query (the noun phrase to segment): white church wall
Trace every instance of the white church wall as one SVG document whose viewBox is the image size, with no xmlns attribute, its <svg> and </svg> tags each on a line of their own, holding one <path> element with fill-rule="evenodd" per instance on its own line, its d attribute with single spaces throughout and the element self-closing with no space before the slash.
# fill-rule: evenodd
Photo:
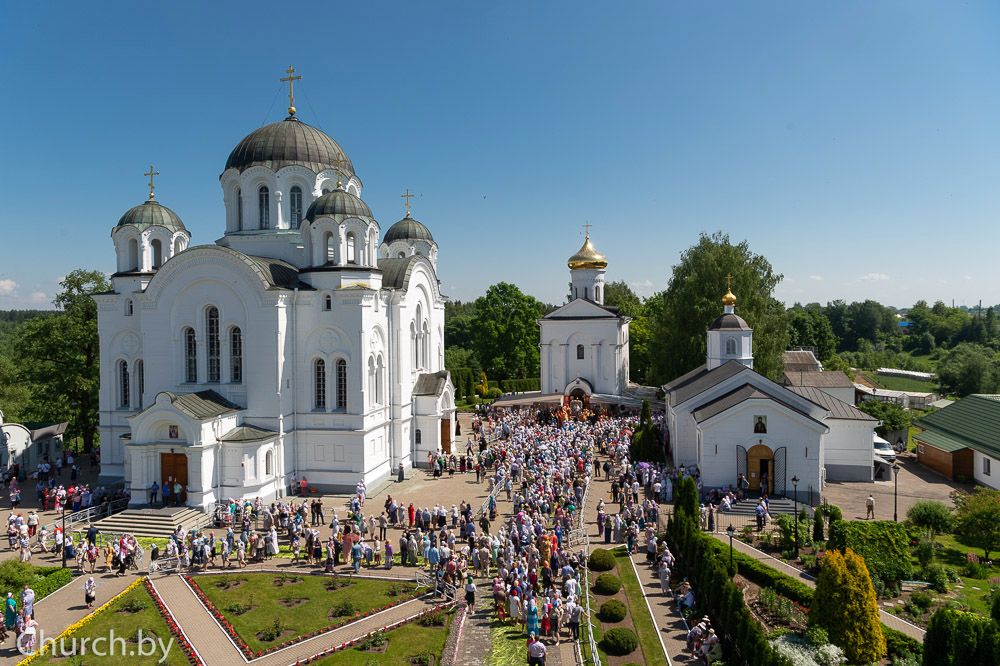
<svg viewBox="0 0 1000 666">
<path fill-rule="evenodd" d="M 872 422 L 843 419 L 827 419 L 830 431 L 824 438 L 824 463 L 826 470 L 826 479 L 833 481 L 871 481 L 873 477 L 874 455 Z"/>
</svg>

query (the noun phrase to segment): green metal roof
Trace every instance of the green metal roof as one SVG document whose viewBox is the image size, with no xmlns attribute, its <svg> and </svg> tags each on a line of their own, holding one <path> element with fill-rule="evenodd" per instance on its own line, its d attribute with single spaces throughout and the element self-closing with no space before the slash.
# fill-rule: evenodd
<svg viewBox="0 0 1000 666">
<path fill-rule="evenodd" d="M 354 175 L 353 165 L 342 148 L 325 133 L 293 117 L 264 126 L 247 135 L 231 152 L 224 169 L 234 168 L 241 172 L 250 167 L 260 165 L 276 171 L 290 165 L 302 165 L 317 173 L 329 169 L 336 169 L 346 175 Z"/>
<path fill-rule="evenodd" d="M 161 226 L 173 231 L 186 231 L 184 224 L 175 212 L 154 200 L 149 200 L 128 210 L 119 220 L 117 227 L 132 225 L 143 229 L 153 226 Z"/>
<path fill-rule="evenodd" d="M 383 242 L 390 243 L 396 240 L 417 240 L 434 241 L 429 229 L 423 224 L 417 220 L 407 216 L 395 223 L 387 230 Z"/>
<path fill-rule="evenodd" d="M 916 440 L 932 446 L 943 451 L 950 453 L 970 447 L 966 442 L 954 438 L 945 434 L 934 431 L 925 431 L 913 436 Z"/>
<path fill-rule="evenodd" d="M 937 446 L 925 439 L 931 432 L 940 434 L 959 442 L 965 442 L 968 447 L 995 457 L 1000 457 L 1000 401 L 997 396 L 973 394 L 917 420 L 914 424 L 926 430 L 919 435 L 922 440 Z"/>
<path fill-rule="evenodd" d="M 275 438 L 278 433 L 270 430 L 253 426 L 240 426 L 233 429 L 220 437 L 220 441 L 237 443 L 248 442 L 263 441 Z"/>
</svg>

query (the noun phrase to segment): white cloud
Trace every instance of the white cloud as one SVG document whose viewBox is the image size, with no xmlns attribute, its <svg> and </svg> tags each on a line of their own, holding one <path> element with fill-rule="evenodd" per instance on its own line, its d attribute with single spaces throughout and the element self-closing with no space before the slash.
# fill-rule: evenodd
<svg viewBox="0 0 1000 666">
<path fill-rule="evenodd" d="M 884 273 L 871 272 L 857 279 L 861 281 L 886 281 L 890 279 L 888 275 Z"/>
<path fill-rule="evenodd" d="M 17 289 L 18 285 L 14 280 L 6 279 L 0 281 L 0 297 L 5 296 L 11 296 L 15 294 Z"/>
<path fill-rule="evenodd" d="M 824 277 L 821 275 L 811 275 L 810 274 L 809 279 L 815 281 L 823 281 Z"/>
<path fill-rule="evenodd" d="M 43 292 L 37 291 L 30 294 L 30 300 L 35 303 L 42 303 L 48 301 L 48 295 Z"/>
</svg>

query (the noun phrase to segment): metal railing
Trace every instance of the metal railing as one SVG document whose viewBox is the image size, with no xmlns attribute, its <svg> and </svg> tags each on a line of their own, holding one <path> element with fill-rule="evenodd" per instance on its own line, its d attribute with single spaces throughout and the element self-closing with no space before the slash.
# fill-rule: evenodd
<svg viewBox="0 0 1000 666">
<path fill-rule="evenodd" d="M 75 512 L 65 514 L 65 524 L 61 515 L 45 527 L 53 535 L 56 528 L 61 528 L 64 524 L 67 532 L 76 531 L 81 523 L 88 524 L 123 511 L 128 507 L 130 499 L 126 497 L 86 508 Z"/>
<path fill-rule="evenodd" d="M 591 594 L 589 580 L 589 567 L 586 563 L 583 568 L 584 570 L 584 578 L 583 585 L 585 593 L 585 602 L 586 630 L 588 638 L 591 661 L 596 666 L 601 666 L 601 660 L 596 641 L 594 637 L 593 622 L 590 600 Z M 585 547 L 589 553 L 589 537 L 585 537 Z"/>
</svg>

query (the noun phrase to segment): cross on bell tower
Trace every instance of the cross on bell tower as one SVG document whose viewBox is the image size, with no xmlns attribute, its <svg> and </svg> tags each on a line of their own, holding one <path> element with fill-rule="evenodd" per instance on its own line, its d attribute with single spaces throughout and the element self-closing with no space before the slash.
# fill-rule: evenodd
<svg viewBox="0 0 1000 666">
<path fill-rule="evenodd" d="M 149 193 L 148 200 L 151 201 L 155 200 L 155 192 L 154 177 L 160 175 L 160 173 L 154 169 L 153 165 L 151 164 L 148 171 L 142 175 L 149 177 Z"/>
<path fill-rule="evenodd" d="M 400 197 L 405 199 L 405 217 L 407 218 L 411 217 L 410 210 L 411 206 L 410 201 L 415 195 L 411 194 L 408 188 L 407 188 L 404 194 L 400 195 Z"/>
<path fill-rule="evenodd" d="M 297 76 L 294 75 L 295 70 L 293 66 L 289 65 L 288 69 L 286 70 L 287 76 L 280 79 L 281 82 L 288 82 L 289 86 L 289 103 L 288 112 L 290 117 L 294 117 L 296 110 L 294 104 L 294 89 L 293 91 L 294 82 L 303 78 L 301 75 Z"/>
</svg>

